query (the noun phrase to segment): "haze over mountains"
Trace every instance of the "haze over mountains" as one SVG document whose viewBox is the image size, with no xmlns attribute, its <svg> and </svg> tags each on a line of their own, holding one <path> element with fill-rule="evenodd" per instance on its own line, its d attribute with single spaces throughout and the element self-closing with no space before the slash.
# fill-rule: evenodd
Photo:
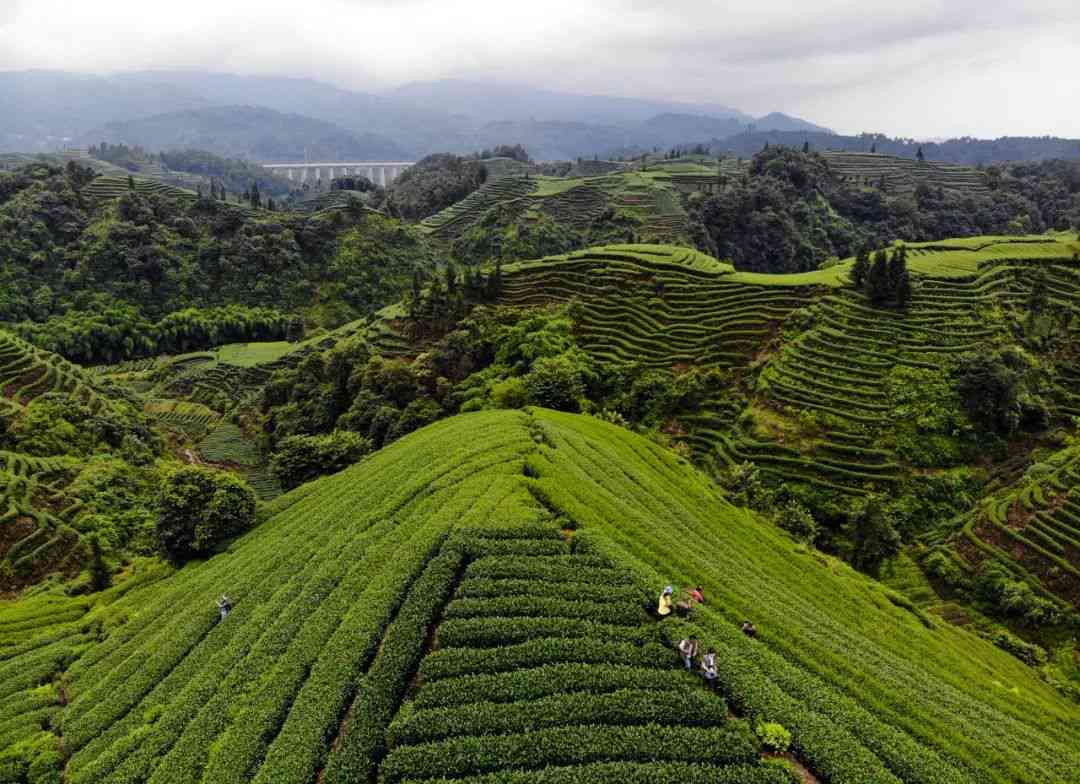
<svg viewBox="0 0 1080 784">
<path fill-rule="evenodd" d="M 343 158 L 419 157 L 433 151 L 465 152 L 508 142 L 524 144 L 537 159 L 571 158 L 604 153 L 617 148 L 665 146 L 734 135 L 754 126 L 757 130 L 829 132 L 816 124 L 775 112 L 759 119 L 727 106 L 571 94 L 518 85 L 449 80 L 411 83 L 379 95 L 345 90 L 326 83 L 305 79 L 193 72 L 135 71 L 105 77 L 54 71 L 0 72 L 0 104 L 8 109 L 0 117 L 0 151 L 38 152 L 105 141 L 142 145 L 150 150 L 193 145 L 218 153 L 269 161 L 314 157 Z"/>
</svg>

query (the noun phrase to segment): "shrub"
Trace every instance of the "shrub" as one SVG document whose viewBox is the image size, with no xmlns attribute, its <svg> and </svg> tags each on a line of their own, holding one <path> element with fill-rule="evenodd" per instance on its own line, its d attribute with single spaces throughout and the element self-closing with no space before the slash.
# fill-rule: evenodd
<svg viewBox="0 0 1080 784">
<path fill-rule="evenodd" d="M 1041 666 L 1047 662 L 1047 653 L 1042 647 L 1027 642 L 1002 629 L 992 637 L 992 642 L 998 647 L 1008 652 L 1030 666 Z"/>
<path fill-rule="evenodd" d="M 520 408 L 527 404 L 528 391 L 524 381 L 519 378 L 510 378 L 492 385 L 491 390 L 492 399 L 498 408 Z"/>
<path fill-rule="evenodd" d="M 778 523 L 780 527 L 792 534 L 794 538 L 800 541 L 811 543 L 817 538 L 818 526 L 811 513 L 801 504 L 797 501 L 791 499 L 780 512 Z"/>
<path fill-rule="evenodd" d="M 356 433 L 348 431 L 336 431 L 328 435 L 318 436 L 292 436 L 284 439 L 279 443 L 271 461 L 271 469 L 285 489 L 291 489 L 324 474 L 335 473 L 357 461 L 372 450 L 372 442 Z"/>
<path fill-rule="evenodd" d="M 993 611 L 1002 616 L 1018 618 L 1026 625 L 1034 627 L 1054 625 L 1061 621 L 1062 616 L 1061 609 L 1054 601 L 1037 595 L 1032 587 L 1024 580 L 1014 578 L 1005 566 L 997 562 L 991 562 L 983 566 L 975 582 L 975 590 L 978 597 L 990 604 Z"/>
<path fill-rule="evenodd" d="M 963 571 L 959 564 L 950 556 L 947 550 L 939 548 L 932 551 L 924 558 L 923 565 L 928 574 L 941 580 L 947 585 L 953 589 L 964 587 L 967 581 Z"/>
<path fill-rule="evenodd" d="M 585 390 L 582 374 L 582 366 L 567 354 L 558 356 L 541 358 L 534 363 L 532 369 L 524 378 L 529 403 L 536 405 L 571 412 L 580 411 L 580 402 Z"/>
<path fill-rule="evenodd" d="M 786 752 L 790 746 L 792 738 L 791 733 L 781 724 L 774 722 L 770 722 L 758 721 L 755 731 L 765 747 L 773 751 L 780 753 Z"/>
<path fill-rule="evenodd" d="M 252 524 L 255 515 L 256 497 L 253 490 L 243 481 L 231 473 L 197 466 L 188 466 L 174 472 L 163 480 L 157 530 L 161 546 L 170 556 L 180 558 L 208 553 L 221 541 L 244 531 Z"/>
</svg>

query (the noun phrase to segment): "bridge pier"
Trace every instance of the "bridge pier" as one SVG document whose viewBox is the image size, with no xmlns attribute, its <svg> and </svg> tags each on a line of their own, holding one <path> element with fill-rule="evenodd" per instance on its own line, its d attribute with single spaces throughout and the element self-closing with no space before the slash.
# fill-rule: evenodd
<svg viewBox="0 0 1080 784">
<path fill-rule="evenodd" d="M 386 161 L 388 162 L 330 163 L 286 163 L 264 164 L 265 168 L 275 171 L 292 182 L 302 185 L 312 182 L 328 183 L 339 176 L 357 176 L 364 175 L 374 184 L 384 188 L 395 181 L 413 162 L 406 162 Z"/>
</svg>

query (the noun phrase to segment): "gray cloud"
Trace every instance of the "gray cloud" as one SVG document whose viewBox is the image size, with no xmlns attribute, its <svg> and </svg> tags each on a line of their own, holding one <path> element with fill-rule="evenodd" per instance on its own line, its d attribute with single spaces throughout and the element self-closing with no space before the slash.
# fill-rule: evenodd
<svg viewBox="0 0 1080 784">
<path fill-rule="evenodd" d="M 877 130 L 914 135 L 1053 133 L 1080 136 L 1080 81 L 1074 78 L 1080 27 L 1080 5 L 1073 0 L 1001 0 L 992 4 L 974 0 L 913 0 L 901 5 L 881 0 L 824 0 L 796 6 L 787 0 L 756 0 L 752 3 L 685 0 L 675 3 L 652 0 L 547 0 L 543 3 L 417 0 L 310 0 L 301 4 L 279 0 L 189 0 L 179 5 L 113 0 L 74 4 L 68 0 L 0 1 L 0 68 L 55 68 L 96 71 L 183 68 L 308 76 L 356 89 L 379 90 L 407 81 L 451 77 L 518 81 L 577 92 L 727 103 L 757 114 L 781 109 L 845 131 Z"/>
</svg>

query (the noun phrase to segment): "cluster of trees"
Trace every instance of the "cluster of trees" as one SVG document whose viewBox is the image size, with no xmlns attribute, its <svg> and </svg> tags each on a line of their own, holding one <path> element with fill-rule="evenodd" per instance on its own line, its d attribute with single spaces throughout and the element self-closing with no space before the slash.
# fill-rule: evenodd
<svg viewBox="0 0 1080 784">
<path fill-rule="evenodd" d="M 140 171 L 143 166 L 155 158 L 142 147 L 138 145 L 131 147 L 125 144 L 113 144 L 103 141 L 98 145 L 91 145 L 87 151 L 89 156 L 95 159 L 107 162 L 134 172 Z"/>
<path fill-rule="evenodd" d="M 179 560 L 210 554 L 222 542 L 247 530 L 254 522 L 257 502 L 255 493 L 247 483 L 233 474 L 200 466 L 186 466 L 170 472 L 162 482 L 159 508 L 156 526 L 161 548 L 171 558 Z"/>
<path fill-rule="evenodd" d="M 864 133 L 856 136 L 850 136 L 820 131 L 756 131 L 735 135 L 710 143 L 711 154 L 733 154 L 748 158 L 766 146 L 798 147 L 808 142 L 814 149 L 854 152 L 872 152 L 916 159 L 920 151 L 930 160 L 978 166 L 987 166 L 1006 161 L 1040 162 L 1054 160 L 1066 160 L 1077 161 L 1080 157 L 1080 147 L 1075 140 L 1057 137 L 1004 137 L 996 139 L 977 139 L 970 137 L 962 137 L 939 142 L 926 142 L 908 138 L 894 138 L 881 134 Z"/>
<path fill-rule="evenodd" d="M 177 354 L 200 350 L 227 343 L 285 339 L 296 332 L 295 319 L 272 309 L 237 305 L 212 308 L 188 308 L 170 313 L 156 322 L 147 320 L 135 306 L 98 297 L 96 306 L 86 310 L 73 310 L 41 322 L 26 321 L 11 325 L 10 329 L 25 339 L 41 347 L 83 364 L 109 364 L 126 360 L 162 354 Z"/>
<path fill-rule="evenodd" d="M 377 356 L 361 338 L 346 341 L 331 349 L 311 354 L 296 368 L 278 370 L 264 389 L 261 406 L 267 447 L 281 473 L 311 478 L 440 418 L 467 411 L 535 405 L 569 411 L 588 411 L 622 423 L 656 428 L 675 413 L 699 406 L 720 381 L 718 371 L 695 370 L 677 375 L 634 365 L 597 365 L 576 343 L 571 315 L 564 310 L 540 311 L 479 305 L 413 362 Z"/>
<path fill-rule="evenodd" d="M 869 248 L 864 247 L 857 255 L 851 271 L 851 279 L 855 288 L 864 290 L 871 302 L 879 306 L 891 303 L 899 308 L 905 308 L 910 303 L 912 292 L 911 278 L 907 266 L 907 253 L 906 246 L 902 245 L 890 254 L 886 250 L 882 249 L 873 254 L 872 262 Z"/>
<path fill-rule="evenodd" d="M 361 175 L 348 175 L 333 179 L 330 184 L 330 190 L 345 190 L 363 193 L 371 193 L 376 194 L 380 191 L 379 187 L 366 177 Z"/>
<path fill-rule="evenodd" d="M 384 208 L 390 215 L 411 220 L 420 220 L 441 211 L 464 198 L 483 185 L 487 178 L 487 172 L 481 161 L 450 154 L 434 154 L 426 157 L 404 171 L 387 190 Z"/>
<path fill-rule="evenodd" d="M 985 431 L 1007 437 L 1021 431 L 1039 431 L 1049 424 L 1049 412 L 1040 394 L 1039 381 L 1040 374 L 1029 359 L 1020 350 L 1004 349 L 965 354 L 956 372 L 957 391 L 970 419 Z"/>
<path fill-rule="evenodd" d="M 520 144 L 508 145 L 510 144 L 501 144 L 489 149 L 483 149 L 469 157 L 478 160 L 494 158 L 509 158 L 527 164 L 532 163 L 532 159 L 526 149 Z"/>
<path fill-rule="evenodd" d="M 487 273 L 478 268 L 466 266 L 459 277 L 458 267 L 452 262 L 445 264 L 443 278 L 436 276 L 425 286 L 424 273 L 419 269 L 414 271 L 411 290 L 406 300 L 409 323 L 406 329 L 409 337 L 415 340 L 441 336 L 450 330 L 474 305 L 494 302 L 501 291 L 503 279 L 501 259 L 497 259 L 492 270 Z"/>
<path fill-rule="evenodd" d="M 1075 173 L 1073 163 L 1001 168 L 990 181 L 996 186 L 985 195 L 962 194 L 920 184 L 911 195 L 889 195 L 877 189 L 857 187 L 833 177 L 823 156 L 775 145 L 754 155 L 744 176 L 726 178 L 715 195 L 691 197 L 689 205 L 695 242 L 704 251 L 732 260 L 738 268 L 764 272 L 795 272 L 815 269 L 830 258 L 851 256 L 862 246 L 883 247 L 898 240 L 927 241 L 949 237 L 1034 232 L 1080 225 L 1080 174 Z"/>
<path fill-rule="evenodd" d="M 214 180 L 230 193 L 238 193 L 255 185 L 260 193 L 268 197 L 280 200 L 289 195 L 293 188 L 292 183 L 286 178 L 275 174 L 270 170 L 245 160 L 225 158 L 203 150 L 189 149 L 176 149 L 161 152 L 158 156 L 162 165 L 173 171 L 195 174 Z"/>
<path fill-rule="evenodd" d="M 665 152 L 663 156 L 665 160 L 674 160 L 687 155 L 709 155 L 709 145 L 701 144 L 697 144 L 684 147 L 675 147 Z"/>
<path fill-rule="evenodd" d="M 333 327 L 398 300 L 407 292 L 414 268 L 430 266 L 432 254 L 421 232 L 370 211 L 344 212 L 315 216 L 284 212 L 244 211 L 229 203 L 209 199 L 177 200 L 164 195 L 127 192 L 115 200 L 102 203 L 83 198 L 81 190 L 92 177 L 84 168 L 35 165 L 0 174 L 0 313 L 0 322 L 44 322 L 73 313 L 89 314 L 95 318 L 76 318 L 39 330 L 27 325 L 19 331 L 54 340 L 50 344 L 64 353 L 67 340 L 78 347 L 89 333 L 108 348 L 79 347 L 80 355 L 114 353 L 129 335 L 147 334 L 142 328 L 113 337 L 97 327 L 103 309 L 131 307 L 144 322 L 155 323 L 174 311 L 235 305 L 299 312 L 313 325 Z M 133 320 L 131 316 L 105 318 L 110 328 Z M 120 351 L 132 356 L 150 347 Z"/>
</svg>

